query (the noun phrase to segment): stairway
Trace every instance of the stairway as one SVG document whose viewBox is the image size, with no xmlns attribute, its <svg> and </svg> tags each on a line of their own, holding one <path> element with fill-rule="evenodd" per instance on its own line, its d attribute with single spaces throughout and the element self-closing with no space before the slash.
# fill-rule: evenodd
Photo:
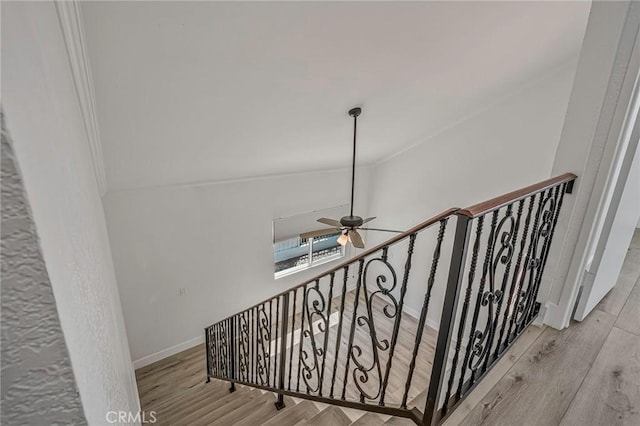
<svg viewBox="0 0 640 426">
<path fill-rule="evenodd" d="M 363 252 L 349 262 L 205 328 L 205 343 L 136 371 L 142 411 L 155 417 L 159 425 L 285 425 L 414 424 L 406 418 L 383 416 L 310 401 L 314 398 L 329 402 L 352 401 L 351 406 L 407 416 L 426 406 L 426 389 L 430 383 L 439 384 L 431 388 L 438 406 L 429 406 L 422 420 L 437 421 L 442 412 L 450 413 L 538 316 L 540 305 L 536 298 L 565 192 L 570 195 L 576 175 L 567 173 L 467 208 L 446 210 L 383 244 Z M 448 275 L 436 275 L 447 223 L 454 215 L 457 221 Z M 434 287 L 444 291 L 440 324 L 447 324 L 442 334 L 428 326 L 429 303 Z M 424 293 L 410 296 L 423 305 L 411 315 L 405 296 L 408 292 L 412 261 L 420 259 L 432 266 L 421 265 L 422 275 L 412 275 Z M 229 394 L 226 381 L 212 380 L 205 384 L 205 378 L 221 378 L 259 386 L 270 391 L 241 386 Z M 278 389 L 305 399 L 286 398 L 284 410 L 276 411 L 274 403 Z M 467 249 L 472 250 L 467 280 L 461 274 L 468 259 Z M 458 321 L 455 303 L 465 295 Z M 490 213 L 490 229 L 484 231 L 484 217 Z M 420 250 L 419 233 L 427 243 Z M 485 259 L 478 274 L 479 259 Z M 475 235 L 470 249 L 471 234 Z"/>
<path fill-rule="evenodd" d="M 209 383 L 201 383 L 180 392 L 176 392 L 170 397 L 142 407 L 145 412 L 155 411 L 156 425 L 169 425 L 246 426 L 262 425 L 269 426 L 293 426 L 312 425 L 316 426 L 379 425 L 411 425 L 415 424 L 407 419 L 384 416 L 295 398 L 285 397 L 286 407 L 279 411 L 275 409 L 276 394 L 236 384 L 236 391 L 230 394 L 228 382 L 213 380 Z"/>
<path fill-rule="evenodd" d="M 330 426 L 351 425 L 363 426 L 390 425 L 414 425 L 410 420 L 324 404 L 285 396 L 285 408 L 279 411 L 275 407 L 276 395 L 271 392 L 236 384 L 236 392 L 229 393 L 229 382 L 213 379 L 206 384 L 204 346 L 200 345 L 137 370 L 136 375 L 142 410 L 146 413 L 147 419 L 153 411 L 156 419 L 156 425 L 187 426 L 208 425 L 225 426 L 229 425 L 248 426 L 266 425 L 277 426 L 324 425 Z M 423 406 L 425 402 L 425 392 L 420 392 L 409 404 Z"/>
</svg>

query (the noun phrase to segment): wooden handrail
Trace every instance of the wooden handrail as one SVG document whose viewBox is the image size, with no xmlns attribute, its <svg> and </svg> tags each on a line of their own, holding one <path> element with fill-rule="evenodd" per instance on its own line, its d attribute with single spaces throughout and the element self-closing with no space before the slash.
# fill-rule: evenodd
<svg viewBox="0 0 640 426">
<path fill-rule="evenodd" d="M 393 244 L 438 222 L 452 215 L 457 212 L 460 208 L 450 208 L 435 216 L 390 239 L 343 262 L 333 268 L 318 275 L 300 284 L 290 288 L 253 305 L 250 307 L 216 322 L 212 325 L 225 321 L 237 315 L 257 307 L 269 301 L 277 298 L 285 294 L 298 289 L 313 282 L 338 271 L 346 266 L 356 262 L 380 250 L 385 247 Z"/>
<path fill-rule="evenodd" d="M 574 173 L 566 173 L 540 182 L 511 192 L 457 211 L 457 214 L 463 215 L 471 218 L 475 218 L 525 198 L 535 193 L 538 193 L 562 183 L 574 181 L 577 177 Z"/>
<path fill-rule="evenodd" d="M 432 225 L 454 214 L 463 215 L 471 218 L 475 218 L 525 198 L 533 194 L 538 193 L 562 183 L 574 181 L 577 177 L 574 173 L 566 173 L 556 177 L 548 179 L 477 204 L 471 206 L 464 209 L 454 208 L 450 208 L 402 233 L 395 236 L 374 247 L 363 252 L 358 255 L 343 262 L 329 270 L 322 273 L 300 284 L 279 293 L 251 306 L 239 312 L 214 323 L 217 324 L 244 312 L 248 311 L 292 291 L 296 290 L 324 277 L 338 271 L 346 266 L 359 261 L 374 253 Z"/>
</svg>

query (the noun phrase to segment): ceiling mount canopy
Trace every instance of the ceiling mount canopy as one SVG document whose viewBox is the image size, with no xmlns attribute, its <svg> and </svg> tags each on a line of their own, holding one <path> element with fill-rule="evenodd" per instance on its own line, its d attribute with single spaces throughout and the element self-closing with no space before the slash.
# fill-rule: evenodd
<svg viewBox="0 0 640 426">
<path fill-rule="evenodd" d="M 350 242 L 357 248 L 365 248 L 363 237 L 359 233 L 357 229 L 390 232 L 402 232 L 392 230 L 373 228 L 362 228 L 362 225 L 375 219 L 375 217 L 370 217 L 364 220 L 362 217 L 354 215 L 355 172 L 357 137 L 357 120 L 363 110 L 359 107 L 354 107 L 348 111 L 348 115 L 353 118 L 353 146 L 351 184 L 350 214 L 341 218 L 339 221 L 334 219 L 325 218 L 321 218 L 316 221 L 334 227 L 328 229 L 315 231 L 300 235 L 302 236 L 313 233 L 317 234 L 319 232 L 324 231 L 328 234 L 338 231 L 342 231 L 342 235 L 336 241 L 343 246 Z"/>
</svg>

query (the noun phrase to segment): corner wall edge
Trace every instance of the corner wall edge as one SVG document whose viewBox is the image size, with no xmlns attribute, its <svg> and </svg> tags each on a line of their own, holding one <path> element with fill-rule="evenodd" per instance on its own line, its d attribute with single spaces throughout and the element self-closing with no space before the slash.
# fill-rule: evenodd
<svg viewBox="0 0 640 426">
<path fill-rule="evenodd" d="M 69 62 L 84 123 L 98 189 L 101 197 L 107 192 L 106 175 L 99 130 L 92 75 L 86 48 L 84 27 L 79 3 L 75 0 L 70 1 L 54 0 L 60 26 L 68 55 Z"/>
</svg>

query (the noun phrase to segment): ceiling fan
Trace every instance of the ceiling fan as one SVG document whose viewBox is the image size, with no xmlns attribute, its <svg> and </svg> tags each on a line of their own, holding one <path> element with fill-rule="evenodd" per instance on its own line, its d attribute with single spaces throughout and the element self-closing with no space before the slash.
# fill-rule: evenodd
<svg viewBox="0 0 640 426">
<path fill-rule="evenodd" d="M 353 117 L 354 122 L 353 141 L 352 173 L 351 180 L 351 195 L 350 212 L 349 216 L 345 216 L 338 220 L 327 218 L 321 218 L 316 221 L 333 227 L 299 234 L 301 238 L 306 238 L 323 236 L 340 231 L 343 233 L 336 241 L 344 247 L 349 241 L 357 248 L 365 248 L 364 241 L 358 230 L 367 230 L 389 232 L 401 233 L 402 231 L 374 228 L 362 228 L 362 225 L 375 219 L 375 217 L 371 217 L 364 219 L 359 216 L 354 216 L 353 212 L 354 198 L 355 169 L 356 153 L 357 119 L 363 110 L 359 107 L 355 107 L 348 111 L 349 116 Z"/>
</svg>

